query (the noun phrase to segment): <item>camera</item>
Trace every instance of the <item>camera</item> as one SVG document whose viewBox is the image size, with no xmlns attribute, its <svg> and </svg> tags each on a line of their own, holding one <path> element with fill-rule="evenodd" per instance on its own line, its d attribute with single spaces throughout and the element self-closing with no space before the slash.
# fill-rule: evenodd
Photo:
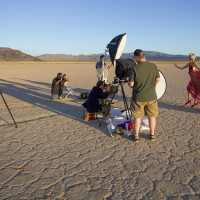
<svg viewBox="0 0 200 200">
<path fill-rule="evenodd" d="M 110 87 L 109 94 L 114 94 L 118 92 L 118 86 L 115 86 L 111 84 L 104 84 L 104 89 L 107 89 L 105 88 Z"/>
<path fill-rule="evenodd" d="M 114 77 L 114 78 L 113 84 L 117 84 L 121 81 L 120 80 L 118 77 Z"/>
<path fill-rule="evenodd" d="M 110 88 L 109 94 L 116 94 L 118 91 L 118 86 L 111 85 Z"/>
</svg>

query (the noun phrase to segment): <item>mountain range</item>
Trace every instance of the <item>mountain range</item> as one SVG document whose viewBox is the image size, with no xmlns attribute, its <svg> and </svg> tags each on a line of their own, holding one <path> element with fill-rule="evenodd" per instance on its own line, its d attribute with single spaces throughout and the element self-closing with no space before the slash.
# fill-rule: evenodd
<svg viewBox="0 0 200 200">
<path fill-rule="evenodd" d="M 10 62 L 18 61 L 22 61 L 29 62 L 27 61 L 40 62 L 46 61 L 51 62 L 71 61 L 98 61 L 101 54 L 95 54 L 83 55 L 85 54 L 78 55 L 58 54 L 46 54 L 35 57 L 24 53 L 20 51 L 5 47 L 0 47 L 0 61 L 12 61 Z M 145 51 L 145 55 L 147 60 L 162 61 L 187 61 L 188 59 L 188 55 L 175 55 L 169 54 L 153 51 Z M 121 57 L 122 58 L 133 58 L 133 52 L 131 53 L 123 53 Z M 107 60 L 109 60 L 109 55 L 107 55 Z M 195 59 L 200 60 L 200 56 Z"/>
<path fill-rule="evenodd" d="M 80 55 L 74 56 L 76 55 L 58 54 L 46 54 L 36 57 L 44 61 L 95 61 L 99 60 L 99 58 L 101 54 Z M 171 61 L 180 60 L 178 61 L 185 60 L 183 61 L 188 60 L 188 55 L 175 55 L 158 52 L 152 51 L 145 51 L 145 55 L 147 60 L 162 61 L 168 61 L 173 60 Z M 133 52 L 131 53 L 123 53 L 121 57 L 122 58 L 133 58 Z M 107 55 L 106 59 L 109 60 L 109 56 Z"/>
</svg>

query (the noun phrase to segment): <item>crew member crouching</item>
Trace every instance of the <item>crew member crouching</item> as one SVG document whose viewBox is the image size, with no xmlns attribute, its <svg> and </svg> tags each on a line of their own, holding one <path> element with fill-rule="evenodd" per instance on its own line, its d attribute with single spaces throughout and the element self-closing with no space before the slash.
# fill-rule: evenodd
<svg viewBox="0 0 200 200">
<path fill-rule="evenodd" d="M 96 86 L 93 87 L 88 97 L 87 101 L 83 104 L 82 104 L 87 110 L 90 113 L 96 112 L 97 113 L 102 113 L 106 116 L 109 111 L 108 105 L 107 105 L 104 103 L 106 98 L 109 96 L 109 92 L 110 88 L 109 86 L 104 87 L 104 81 L 101 81 L 101 80 L 97 82 Z"/>
</svg>

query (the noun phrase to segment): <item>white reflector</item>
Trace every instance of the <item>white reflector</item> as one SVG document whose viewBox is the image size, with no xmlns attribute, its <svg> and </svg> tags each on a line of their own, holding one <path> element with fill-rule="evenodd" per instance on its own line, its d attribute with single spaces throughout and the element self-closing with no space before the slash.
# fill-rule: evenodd
<svg viewBox="0 0 200 200">
<path fill-rule="evenodd" d="M 158 100 L 163 97 L 163 96 L 165 93 L 167 87 L 166 80 L 163 74 L 159 71 L 160 77 L 160 81 L 156 86 L 156 90 L 157 98 Z"/>
</svg>

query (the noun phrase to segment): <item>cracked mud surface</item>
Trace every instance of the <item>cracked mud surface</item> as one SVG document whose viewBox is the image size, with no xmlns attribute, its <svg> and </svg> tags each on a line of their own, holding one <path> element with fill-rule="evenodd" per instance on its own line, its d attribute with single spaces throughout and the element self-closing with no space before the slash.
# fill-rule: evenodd
<svg viewBox="0 0 200 200">
<path fill-rule="evenodd" d="M 0 199 L 103 199 L 200 199 L 200 174 L 199 170 L 200 162 L 200 108 L 193 108 L 183 105 L 187 99 L 186 87 L 189 81 L 187 70 L 179 70 L 168 64 L 158 64 L 158 68 L 162 71 L 167 80 L 167 90 L 165 95 L 159 102 L 159 114 L 156 132 L 157 139 L 153 142 L 148 141 L 148 132 L 140 133 L 141 141 L 136 144 L 131 141 L 129 137 L 115 138 L 110 137 L 105 124 L 100 127 L 98 121 L 92 121 L 84 122 L 82 114 L 82 106 L 83 100 L 75 99 L 60 101 L 49 101 L 49 89 L 53 78 L 58 71 L 65 72 L 70 78 L 71 85 L 76 88 L 76 94 L 91 89 L 96 81 L 95 67 L 91 64 L 81 65 L 44 65 L 31 64 L 33 65 L 1 65 L 0 87 L 8 103 L 19 103 L 17 104 L 8 104 L 19 127 L 16 128 L 6 122 L 13 123 L 4 104 L 0 106 Z M 114 106 L 123 107 L 121 97 L 117 95 Z M 114 74 L 114 68 L 110 73 L 110 82 Z M 125 85 L 127 94 L 131 92 Z M 0 97 L 0 104 L 4 103 Z"/>
</svg>

